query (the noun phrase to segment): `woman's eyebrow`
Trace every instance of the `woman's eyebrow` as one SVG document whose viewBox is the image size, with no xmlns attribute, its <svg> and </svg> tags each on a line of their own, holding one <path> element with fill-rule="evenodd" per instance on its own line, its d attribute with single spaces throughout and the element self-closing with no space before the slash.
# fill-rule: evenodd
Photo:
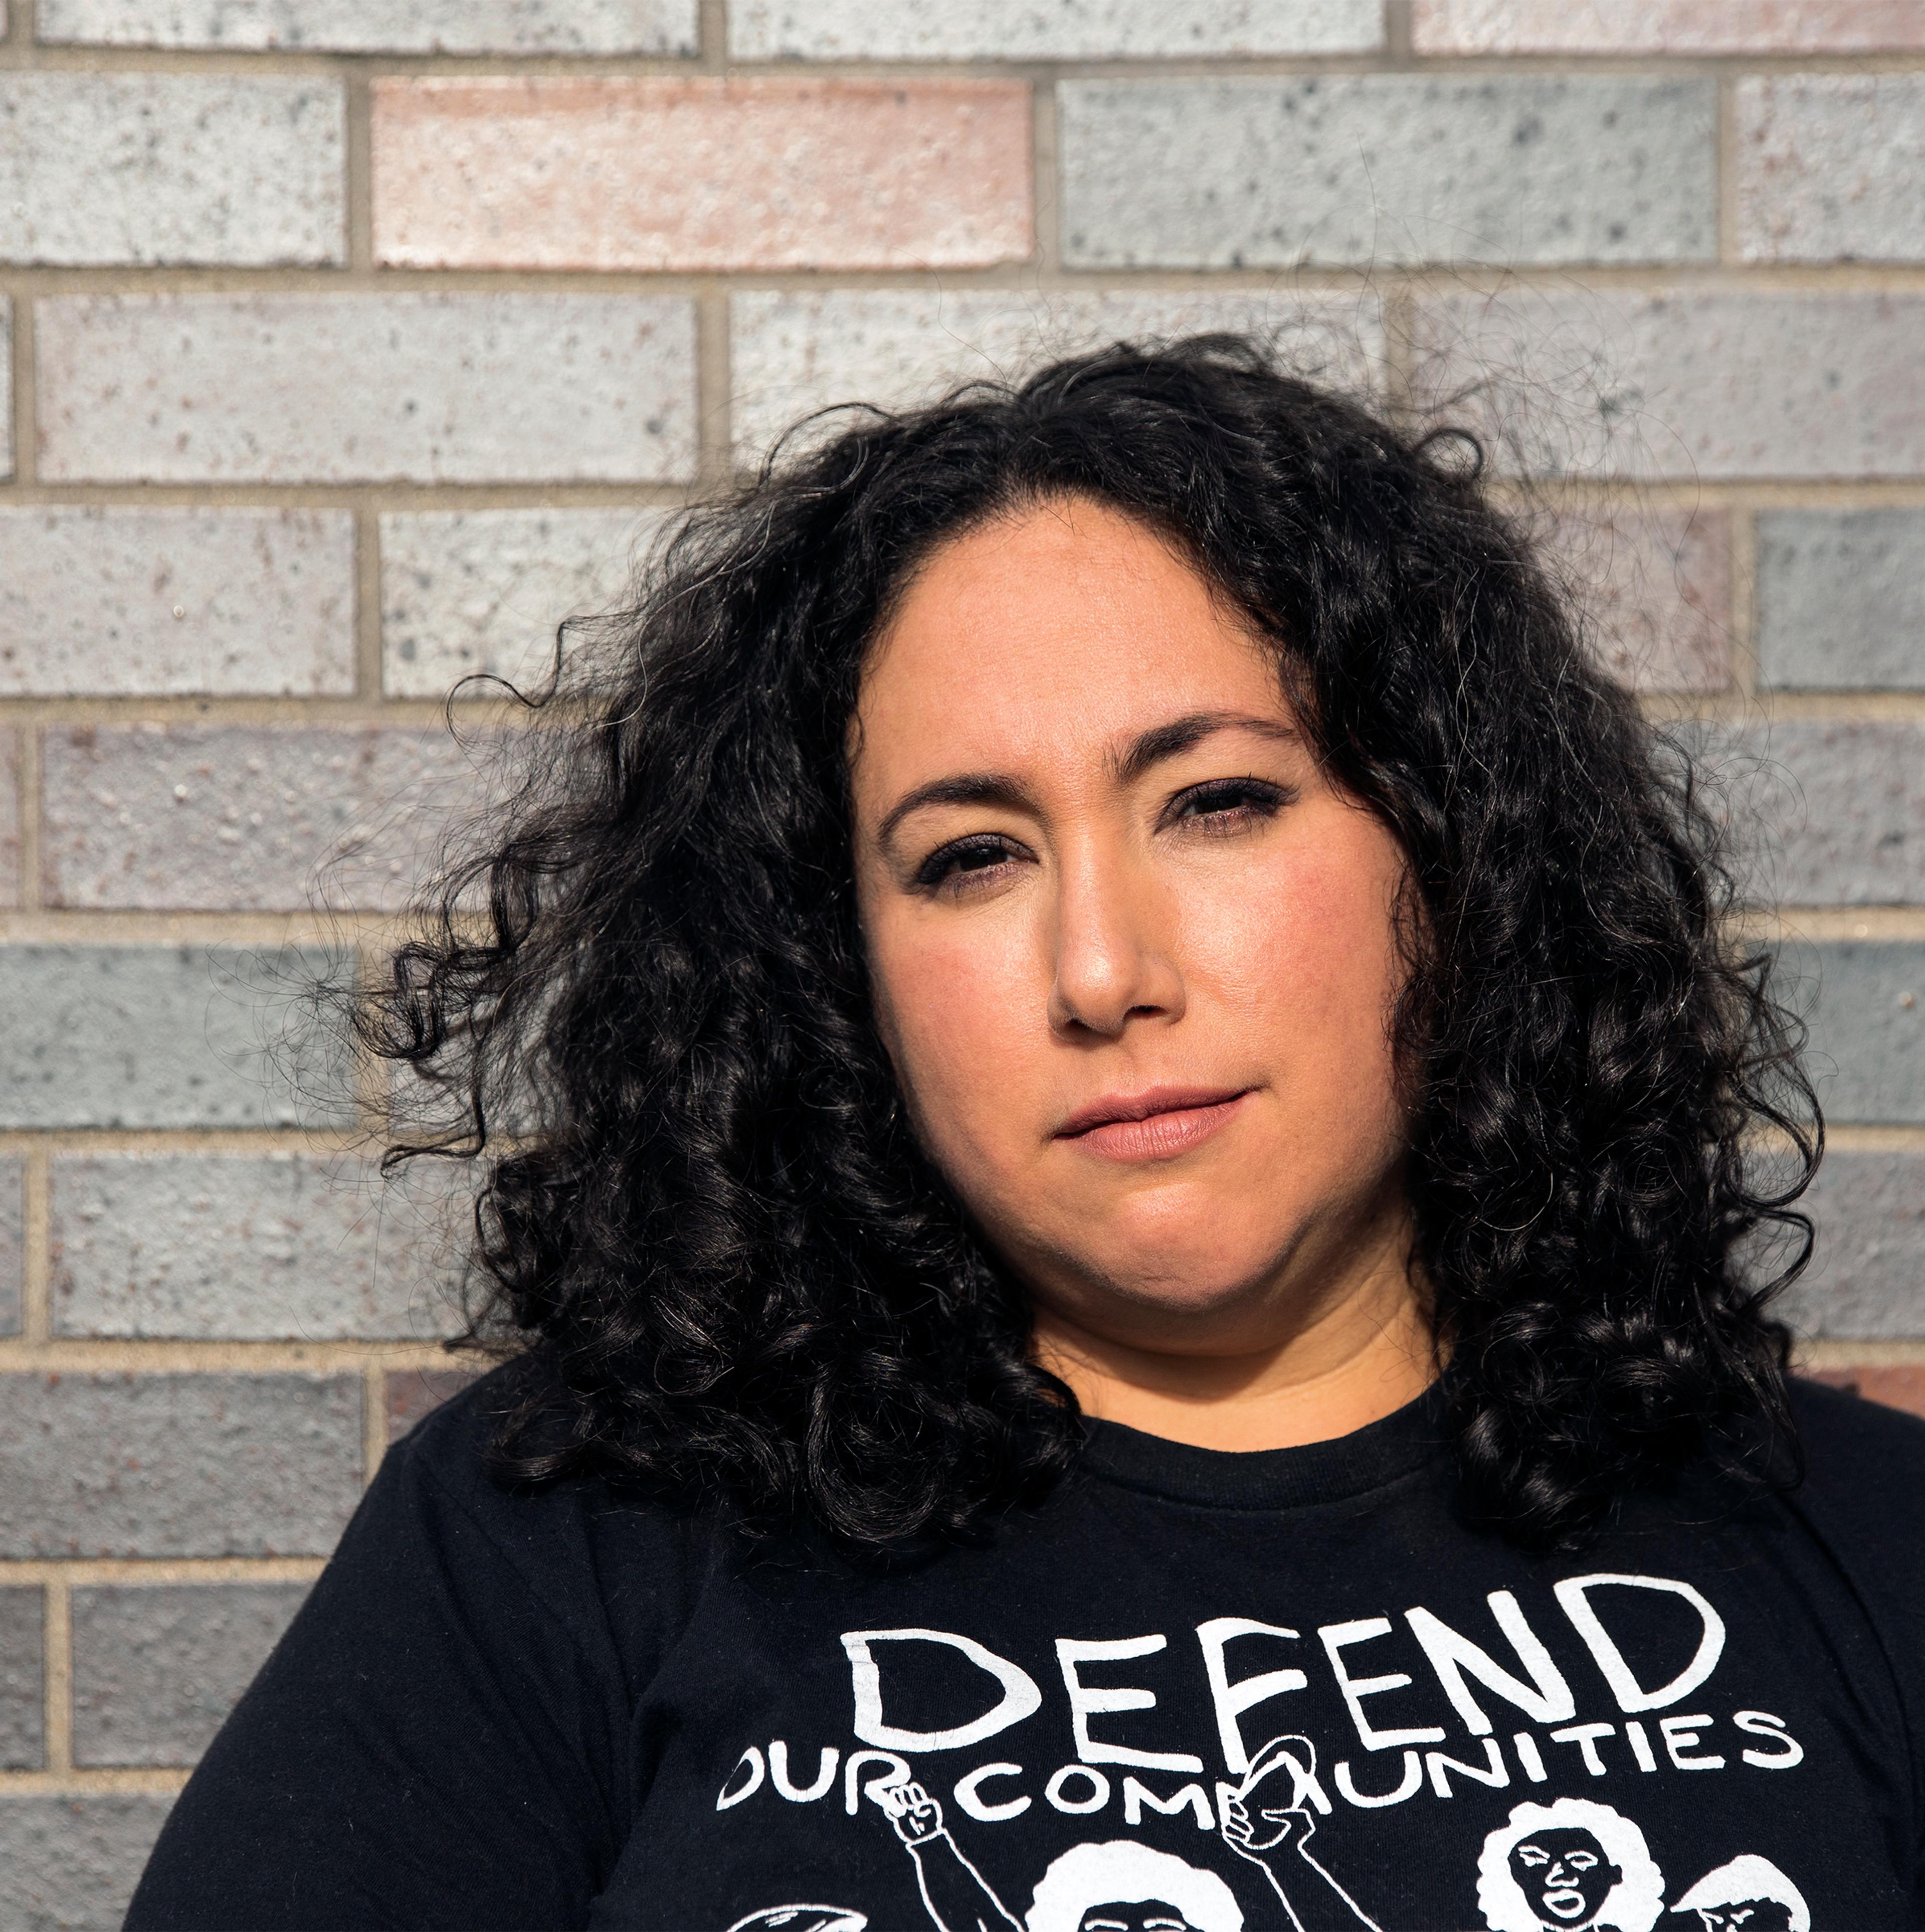
<svg viewBox="0 0 1925 1932">
<path fill-rule="evenodd" d="M 1231 729 L 1246 730 L 1278 742 L 1298 742 L 1300 734 L 1280 719 L 1234 712 L 1212 711 L 1190 713 L 1144 731 L 1111 757 L 1111 768 L 1120 783 L 1131 784 L 1159 762 L 1180 754 L 1219 731 Z"/>
<path fill-rule="evenodd" d="M 932 805 L 990 805 L 1018 811 L 1033 808 L 1033 800 L 1018 782 L 1007 776 L 994 772 L 961 773 L 931 782 L 907 792 L 885 815 L 877 830 L 877 844 L 886 848 L 901 821 L 914 811 Z"/>
</svg>

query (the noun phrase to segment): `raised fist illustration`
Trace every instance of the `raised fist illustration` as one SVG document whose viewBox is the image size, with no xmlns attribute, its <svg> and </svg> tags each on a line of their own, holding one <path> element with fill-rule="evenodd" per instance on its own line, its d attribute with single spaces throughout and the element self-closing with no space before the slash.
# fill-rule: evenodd
<svg viewBox="0 0 1925 1932">
<path fill-rule="evenodd" d="M 1297 1746 L 1306 1754 L 1312 1750 L 1306 1741 L 1294 1738 L 1276 1740 L 1266 1746 L 1236 1792 L 1223 1795 L 1223 1836 L 1235 1850 L 1261 1863 L 1263 1854 L 1274 1850 L 1294 1836 L 1300 1846 L 1315 1832 L 1315 1821 L 1303 1798 L 1306 1766 L 1289 1747 Z"/>
<path fill-rule="evenodd" d="M 941 1806 L 919 1783 L 911 1782 L 885 1788 L 878 1796 L 904 1844 L 913 1846 L 936 1836 L 943 1830 Z"/>
</svg>

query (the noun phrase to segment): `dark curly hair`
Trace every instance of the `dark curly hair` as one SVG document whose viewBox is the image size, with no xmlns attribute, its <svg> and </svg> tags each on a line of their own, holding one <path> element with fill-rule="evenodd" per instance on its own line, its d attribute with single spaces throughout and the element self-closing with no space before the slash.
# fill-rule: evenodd
<svg viewBox="0 0 1925 1932">
<path fill-rule="evenodd" d="M 1061 360 L 1018 386 L 974 386 L 910 413 L 862 410 L 682 522 L 632 608 L 530 732 L 538 761 L 474 858 L 453 867 L 361 1019 L 364 1041 L 458 1102 L 459 1125 L 402 1139 L 391 1160 L 432 1150 L 481 1162 L 470 1335 L 511 1354 L 496 1449 L 508 1474 L 529 1484 L 592 1469 L 667 1498 L 730 1497 L 751 1521 L 813 1520 L 848 1545 L 966 1537 L 1069 1468 L 1081 1437 L 1074 1397 L 1030 1358 L 1028 1304 L 910 1137 L 874 1024 L 854 906 L 844 740 L 867 651 L 905 581 L 935 545 L 1009 508 L 1074 493 L 1144 519 L 1168 536 L 1274 644 L 1283 683 L 1333 777 L 1391 829 L 1408 857 L 1410 978 L 1396 1026 L 1412 1124 L 1409 1185 L 1465 1495 L 1480 1517 L 1537 1547 L 1581 1538 L 1623 1494 L 1707 1453 L 1730 1466 L 1791 1438 L 1784 1397 L 1789 1337 L 1767 1304 L 1804 1264 L 1811 1230 L 1792 1204 L 1817 1162 L 1822 1126 L 1765 956 L 1733 939 L 1733 880 L 1685 748 L 1655 734 L 1583 647 L 1577 615 L 1516 521 L 1495 508 L 1455 435 L 1400 431 L 1360 404 L 1281 373 L 1250 343 L 1220 336 Z"/>
</svg>

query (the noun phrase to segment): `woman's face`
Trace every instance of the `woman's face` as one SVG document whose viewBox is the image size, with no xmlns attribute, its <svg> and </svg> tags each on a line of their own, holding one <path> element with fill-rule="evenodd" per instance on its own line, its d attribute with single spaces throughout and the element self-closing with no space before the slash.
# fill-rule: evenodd
<svg viewBox="0 0 1925 1932">
<path fill-rule="evenodd" d="M 851 740 L 859 898 L 882 1030 L 919 1138 L 997 1249 L 1051 1315 L 1118 1343 L 1152 1348 L 1259 1348 L 1285 1340 L 1406 1232 L 1400 1176 L 1405 1140 L 1387 1024 L 1403 976 L 1393 918 L 1402 858 L 1386 828 L 1327 782 L 1281 692 L 1273 657 L 1178 553 L 1145 525 L 1080 498 L 1030 509 L 954 539 L 934 553 L 901 603 L 867 668 Z"/>
</svg>

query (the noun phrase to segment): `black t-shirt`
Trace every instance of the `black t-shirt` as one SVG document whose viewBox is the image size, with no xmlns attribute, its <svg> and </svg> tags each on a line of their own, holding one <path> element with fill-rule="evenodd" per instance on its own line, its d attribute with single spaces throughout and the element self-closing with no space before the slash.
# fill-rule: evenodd
<svg viewBox="0 0 1925 1932">
<path fill-rule="evenodd" d="M 1579 1928 L 1865 1928 L 1924 1925 L 1919 1726 L 1925 1699 L 1925 1424 L 1819 1388 L 1798 1394 L 1812 1474 L 1789 1500 L 1736 1500 L 1702 1478 L 1630 1505 L 1612 1532 L 1579 1555 L 1538 1559 L 1462 1525 L 1431 1400 L 1341 1440 L 1255 1454 L 1209 1452 L 1099 1424 L 1074 1473 L 1043 1505 L 1006 1519 L 991 1543 L 879 1574 L 790 1546 L 750 1548 L 718 1521 L 631 1504 L 588 1481 L 526 1499 L 497 1490 L 480 1466 L 486 1383 L 428 1421 L 390 1456 L 331 1565 L 181 1798 L 133 1906 L 132 1932 L 274 1932 L 274 1928 L 673 1928 L 673 1932 L 1135 1932 Z"/>
</svg>

